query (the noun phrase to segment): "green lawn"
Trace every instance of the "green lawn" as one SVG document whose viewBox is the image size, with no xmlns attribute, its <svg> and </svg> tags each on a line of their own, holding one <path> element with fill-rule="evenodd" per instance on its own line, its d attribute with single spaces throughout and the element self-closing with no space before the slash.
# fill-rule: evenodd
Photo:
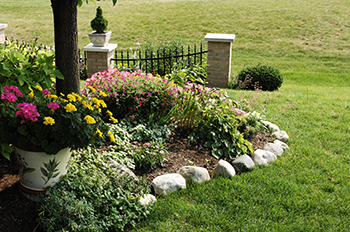
<svg viewBox="0 0 350 232">
<path fill-rule="evenodd" d="M 249 0 L 245 1 L 231 0 L 210 1 L 206 0 L 159 0 L 155 1 L 143 0 L 122 0 L 113 8 L 110 0 L 96 3 L 102 6 L 113 32 L 111 42 L 122 48 L 135 47 L 137 42 L 144 43 L 149 39 L 159 42 L 169 39 L 181 38 L 185 44 L 204 43 L 205 33 L 223 33 L 236 34 L 236 40 L 233 45 L 232 67 L 234 74 L 243 67 L 260 63 L 271 65 L 278 68 L 283 72 L 285 80 L 280 90 L 272 93 L 265 92 L 261 93 L 228 90 L 229 95 L 235 100 L 245 98 L 250 100 L 257 110 L 264 112 L 267 120 L 277 124 L 288 133 L 290 150 L 274 163 L 266 167 L 257 168 L 250 172 L 237 176 L 232 180 L 216 179 L 202 185 L 191 185 L 185 190 L 166 197 L 159 197 L 154 210 L 147 221 L 139 224 L 135 231 L 350 231 L 350 153 L 348 147 L 350 139 L 350 1 L 344 0 L 321 1 L 317 0 Z M 19 1 L 15 0 L 2 0 L 0 10 L 0 22 L 9 24 L 5 34 L 20 40 L 32 41 L 36 35 L 40 36 L 40 42 L 53 46 L 53 31 L 50 1 L 46 0 Z M 96 6 L 91 3 L 80 8 L 78 18 L 80 48 L 89 43 L 86 35 L 90 32 L 89 21 L 93 18 Z"/>
</svg>

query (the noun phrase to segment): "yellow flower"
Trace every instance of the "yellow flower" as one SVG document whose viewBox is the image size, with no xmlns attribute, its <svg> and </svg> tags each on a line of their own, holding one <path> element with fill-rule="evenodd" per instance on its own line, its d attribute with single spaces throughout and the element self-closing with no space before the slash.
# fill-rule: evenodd
<svg viewBox="0 0 350 232">
<path fill-rule="evenodd" d="M 107 94 L 102 91 L 99 92 L 100 96 L 107 97 Z"/>
<path fill-rule="evenodd" d="M 102 100 L 100 100 L 100 102 L 103 108 L 107 108 L 107 107 L 106 103 Z"/>
<path fill-rule="evenodd" d="M 111 142 L 115 142 L 116 141 L 114 135 L 109 131 L 108 130 L 109 137 Z"/>
<path fill-rule="evenodd" d="M 33 91 L 31 87 L 28 87 L 30 91 L 30 94 L 29 92 L 28 97 L 33 98 L 34 96 L 34 95 Z"/>
<path fill-rule="evenodd" d="M 70 112 L 77 111 L 77 108 L 72 104 L 70 103 L 68 104 L 63 108 L 66 109 L 66 112 Z"/>
<path fill-rule="evenodd" d="M 55 120 L 51 117 L 44 117 L 44 121 L 43 124 L 47 125 L 51 125 L 55 124 Z"/>
<path fill-rule="evenodd" d="M 96 88 L 95 90 L 92 86 L 88 86 L 89 89 L 93 92 L 97 91 L 96 90 Z"/>
<path fill-rule="evenodd" d="M 66 96 L 62 93 L 59 94 L 63 97 Z"/>
<path fill-rule="evenodd" d="M 94 135 L 98 134 L 101 138 L 103 135 L 103 133 L 98 129 L 97 129 Z"/>
<path fill-rule="evenodd" d="M 46 95 L 47 98 L 52 99 L 57 99 L 58 97 L 58 96 L 53 94 L 50 94 Z"/>
<path fill-rule="evenodd" d="M 113 113 L 111 111 L 107 110 L 106 112 L 111 118 L 113 115 Z"/>
<path fill-rule="evenodd" d="M 82 97 L 77 94 L 73 92 L 72 95 L 75 96 L 78 101 L 81 101 L 82 99 Z"/>
<path fill-rule="evenodd" d="M 36 85 L 36 88 L 41 91 L 44 90 L 38 85 Z"/>
<path fill-rule="evenodd" d="M 72 94 L 68 94 L 67 96 L 68 100 L 72 102 L 76 102 L 77 101 L 76 97 Z"/>
<path fill-rule="evenodd" d="M 108 119 L 114 123 L 118 123 L 118 120 L 111 116 L 110 115 L 110 119 Z"/>
<path fill-rule="evenodd" d="M 95 124 L 96 122 L 96 121 L 92 116 L 88 115 L 86 116 L 84 117 L 86 118 L 84 118 L 88 124 Z"/>
</svg>

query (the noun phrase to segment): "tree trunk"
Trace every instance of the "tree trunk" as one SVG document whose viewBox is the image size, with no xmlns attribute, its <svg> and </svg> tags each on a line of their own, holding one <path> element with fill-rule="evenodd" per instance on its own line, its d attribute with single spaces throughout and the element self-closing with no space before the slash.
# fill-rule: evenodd
<svg viewBox="0 0 350 232">
<path fill-rule="evenodd" d="M 80 92 L 79 63 L 78 38 L 77 19 L 77 4 L 78 0 L 51 0 L 51 5 L 53 10 L 54 22 L 55 45 L 56 61 L 56 67 L 60 70 L 64 77 L 64 81 L 56 78 L 56 86 L 57 94 L 62 93 L 67 94 L 73 92 L 78 93 Z"/>
</svg>

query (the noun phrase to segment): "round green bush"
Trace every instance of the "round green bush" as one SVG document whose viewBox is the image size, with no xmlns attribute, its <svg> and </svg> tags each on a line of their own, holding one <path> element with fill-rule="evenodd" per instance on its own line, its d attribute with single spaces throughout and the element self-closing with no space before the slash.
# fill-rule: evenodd
<svg viewBox="0 0 350 232">
<path fill-rule="evenodd" d="M 244 88 L 253 90 L 258 89 L 260 89 L 266 91 L 273 91 L 278 89 L 282 85 L 283 81 L 283 76 L 281 72 L 276 68 L 266 65 L 262 65 L 258 64 L 260 65 L 246 67 L 240 71 L 237 78 L 239 82 L 243 83 L 241 82 L 247 83 L 244 87 Z"/>
</svg>

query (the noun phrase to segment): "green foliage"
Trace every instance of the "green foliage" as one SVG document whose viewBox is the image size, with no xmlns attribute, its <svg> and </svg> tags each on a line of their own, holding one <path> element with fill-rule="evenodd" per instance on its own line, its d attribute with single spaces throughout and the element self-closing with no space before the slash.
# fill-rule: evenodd
<svg viewBox="0 0 350 232">
<path fill-rule="evenodd" d="M 98 8 L 96 10 L 96 15 L 94 19 L 90 22 L 91 28 L 95 30 L 97 34 L 98 33 L 104 33 L 107 28 L 108 24 L 108 20 L 106 20 L 103 16 L 102 8 L 99 5 Z"/>
<path fill-rule="evenodd" d="M 112 231 L 110 230 L 122 231 L 128 226 L 133 226 L 149 214 L 148 206 L 144 206 L 139 203 L 139 198 L 149 191 L 142 182 L 137 183 L 131 178 L 125 176 L 121 176 L 111 170 L 106 163 L 106 158 L 96 150 L 90 149 L 82 150 L 73 153 L 70 164 L 70 169 L 60 182 L 53 187 L 49 187 L 39 209 L 40 214 L 38 219 L 39 223 L 45 231 Z"/>
<path fill-rule="evenodd" d="M 166 147 L 163 143 L 155 141 L 151 142 L 148 142 L 143 144 L 141 148 L 132 155 L 135 161 L 136 167 L 139 168 L 150 169 L 154 169 L 157 165 L 157 164 L 161 163 L 164 158 L 166 155 Z"/>
<path fill-rule="evenodd" d="M 39 85 L 46 89 L 53 90 L 54 78 L 64 79 L 64 78 L 60 71 L 56 67 L 54 63 L 55 55 L 54 51 L 38 45 L 36 39 L 33 44 L 25 43 L 19 43 L 16 41 L 6 40 L 4 45 L 0 45 L 0 87 L 2 92 L 2 86 L 11 85 L 18 86 L 19 90 L 24 93 L 28 93 L 29 91 L 28 86 L 33 88 L 37 85 Z"/>
<path fill-rule="evenodd" d="M 253 90 L 257 89 L 261 89 L 265 91 L 273 91 L 278 89 L 282 85 L 283 81 L 283 76 L 281 72 L 277 69 L 273 67 L 267 65 L 263 65 L 259 64 L 260 65 L 253 66 L 249 66 L 245 68 L 240 71 L 237 77 L 238 82 L 246 82 L 247 79 L 251 79 L 250 83 L 246 84 L 245 88 Z"/>
<path fill-rule="evenodd" d="M 185 65 L 183 68 L 182 65 L 177 65 L 175 64 L 173 69 L 172 70 L 171 74 L 167 75 L 168 79 L 178 85 L 182 87 L 185 87 L 186 83 L 190 82 L 191 83 L 199 84 L 204 85 L 207 83 L 206 80 L 207 75 L 206 66 L 208 65 L 204 64 L 200 65 L 200 64 Z"/>
</svg>

